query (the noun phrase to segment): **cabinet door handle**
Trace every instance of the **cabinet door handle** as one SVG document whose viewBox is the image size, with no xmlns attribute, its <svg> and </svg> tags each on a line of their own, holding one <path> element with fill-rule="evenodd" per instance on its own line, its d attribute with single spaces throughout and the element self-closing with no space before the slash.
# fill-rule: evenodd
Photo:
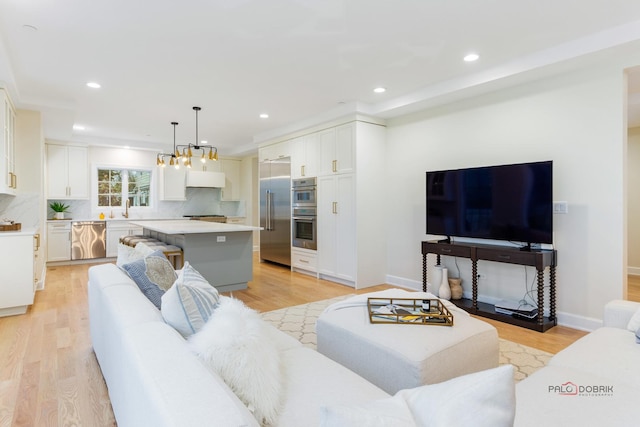
<svg viewBox="0 0 640 427">
<path fill-rule="evenodd" d="M 305 165 L 302 165 L 301 168 L 301 176 L 303 176 L 304 178 L 305 174 Z"/>
<path fill-rule="evenodd" d="M 338 213 L 337 210 L 337 202 L 332 202 L 332 212 L 333 214 L 337 214 Z"/>
<path fill-rule="evenodd" d="M 511 256 L 507 255 L 498 255 L 498 258 L 506 260 L 510 260 L 511 258 Z"/>
<path fill-rule="evenodd" d="M 35 242 L 36 244 L 35 251 L 38 251 L 40 247 L 40 234 L 36 233 L 34 236 Z"/>
<path fill-rule="evenodd" d="M 12 188 L 17 189 L 17 175 L 15 174 L 13 174 L 14 181 L 13 184 L 14 187 Z"/>
<path fill-rule="evenodd" d="M 337 172 L 337 160 L 333 160 L 332 163 L 332 172 Z"/>
<path fill-rule="evenodd" d="M 451 249 L 447 248 L 442 248 L 441 251 L 443 253 L 451 253 L 452 251 Z"/>
</svg>

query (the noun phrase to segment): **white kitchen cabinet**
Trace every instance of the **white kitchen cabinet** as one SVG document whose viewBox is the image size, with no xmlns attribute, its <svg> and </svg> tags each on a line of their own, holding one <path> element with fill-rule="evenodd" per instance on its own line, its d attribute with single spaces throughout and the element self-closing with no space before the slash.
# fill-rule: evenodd
<svg viewBox="0 0 640 427">
<path fill-rule="evenodd" d="M 303 273 L 312 275 L 317 276 L 317 254 L 315 250 L 303 249 L 305 248 L 291 247 L 291 266 L 293 271 L 297 271 Z"/>
<path fill-rule="evenodd" d="M 231 159 L 222 159 L 218 162 L 221 164 L 221 170 L 225 176 L 225 185 L 221 190 L 221 201 L 237 201 L 241 199 L 241 175 L 240 171 L 241 167 L 241 163 L 239 160 Z"/>
<path fill-rule="evenodd" d="M 58 222 L 49 222 L 47 225 L 47 261 L 67 261 L 71 259 L 71 221 L 60 221 Z"/>
<path fill-rule="evenodd" d="M 317 132 L 297 138 L 291 141 L 291 152 L 292 178 L 296 179 L 297 178 L 314 177 L 318 175 L 318 171 L 319 153 L 320 149 L 319 144 L 319 136 L 324 132 Z"/>
<path fill-rule="evenodd" d="M 182 167 L 176 169 L 172 166 L 167 166 L 159 169 L 159 199 L 163 201 L 182 201 L 186 200 L 186 168 Z"/>
<path fill-rule="evenodd" d="M 0 316 L 16 315 L 25 313 L 29 305 L 33 304 L 37 279 L 35 274 L 36 254 L 39 248 L 39 235 L 34 231 L 22 231 L 18 232 L 0 232 L 0 271 L 2 271 L 2 280 L 0 284 Z"/>
<path fill-rule="evenodd" d="M 319 150 L 318 154 L 319 158 L 318 175 L 329 175 L 347 173 L 354 173 L 356 164 L 355 151 L 355 146 L 356 140 L 355 135 L 356 123 L 349 123 L 322 131 L 317 134 Z"/>
<path fill-rule="evenodd" d="M 51 144 L 47 144 L 47 199 L 87 199 L 89 196 L 89 185 L 88 162 L 87 148 L 78 146 Z"/>
<path fill-rule="evenodd" d="M 0 89 L 0 114 L 1 126 L 3 130 L 0 141 L 0 194 L 16 195 L 17 179 L 15 168 L 15 109 L 7 93 L 2 89 Z"/>
<path fill-rule="evenodd" d="M 341 174 L 334 176 L 323 176 L 318 178 L 318 250 L 319 255 L 318 266 L 318 273 L 336 279 L 346 284 L 353 284 L 356 280 L 356 226 L 355 203 L 355 179 L 353 174 Z"/>
<path fill-rule="evenodd" d="M 106 257 L 117 257 L 119 240 L 121 236 L 140 235 L 144 232 L 141 227 L 133 225 L 126 221 L 107 221 L 106 234 Z"/>
<path fill-rule="evenodd" d="M 274 144 L 265 146 L 259 148 L 259 162 L 280 159 L 278 158 L 290 157 L 291 155 L 290 141 L 285 141 Z"/>
<path fill-rule="evenodd" d="M 345 148 L 342 158 L 349 159 L 353 173 L 341 173 L 337 172 L 318 176 L 317 194 L 318 236 L 317 258 L 318 274 L 322 278 L 353 286 L 358 289 L 385 283 L 386 277 L 386 254 L 385 237 L 389 223 L 385 202 L 387 189 L 383 171 L 385 167 L 385 128 L 379 125 L 358 121 L 334 128 L 336 138 L 347 142 L 340 147 Z M 330 139 L 331 132 L 324 132 L 320 137 Z"/>
</svg>

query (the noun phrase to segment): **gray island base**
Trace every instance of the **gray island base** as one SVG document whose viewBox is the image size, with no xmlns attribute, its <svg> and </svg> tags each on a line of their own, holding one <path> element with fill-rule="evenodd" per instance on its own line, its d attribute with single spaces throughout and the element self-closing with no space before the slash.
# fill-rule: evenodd
<svg viewBox="0 0 640 427">
<path fill-rule="evenodd" d="M 247 284 L 252 278 L 253 248 L 253 232 L 261 229 L 258 227 L 189 220 L 163 220 L 161 221 L 131 221 L 131 223 L 143 228 L 143 234 L 182 248 L 184 256 L 184 260 L 188 262 L 220 292 L 229 292 L 248 288 Z"/>
</svg>

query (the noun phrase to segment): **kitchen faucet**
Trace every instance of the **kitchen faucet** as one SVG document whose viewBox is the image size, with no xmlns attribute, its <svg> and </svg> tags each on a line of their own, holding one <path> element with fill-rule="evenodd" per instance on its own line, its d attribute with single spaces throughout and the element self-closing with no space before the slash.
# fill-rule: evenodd
<svg viewBox="0 0 640 427">
<path fill-rule="evenodd" d="M 126 218 L 130 217 L 129 216 L 129 213 L 130 201 L 127 197 L 125 205 L 125 212 L 122 213 L 122 215 Z"/>
</svg>

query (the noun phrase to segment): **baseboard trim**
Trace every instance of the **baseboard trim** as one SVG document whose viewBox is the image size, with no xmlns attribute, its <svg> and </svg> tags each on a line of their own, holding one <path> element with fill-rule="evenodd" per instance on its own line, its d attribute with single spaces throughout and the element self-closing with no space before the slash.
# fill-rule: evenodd
<svg viewBox="0 0 640 427">
<path fill-rule="evenodd" d="M 628 269 L 628 275 L 640 275 L 640 267 L 633 267 L 629 266 Z"/>
</svg>

